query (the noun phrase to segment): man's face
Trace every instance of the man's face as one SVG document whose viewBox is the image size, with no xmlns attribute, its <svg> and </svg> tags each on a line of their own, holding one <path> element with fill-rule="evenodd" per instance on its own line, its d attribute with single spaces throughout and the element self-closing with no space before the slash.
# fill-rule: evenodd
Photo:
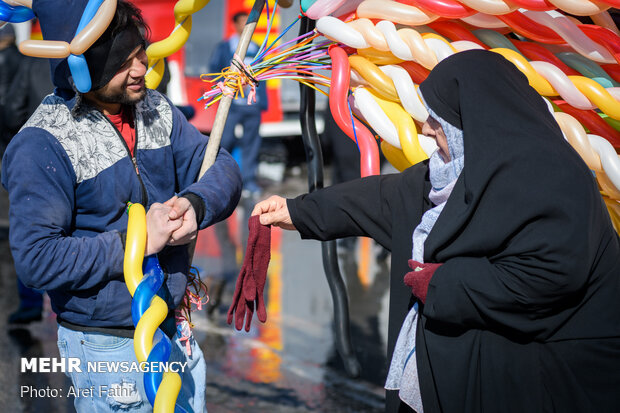
<svg viewBox="0 0 620 413">
<path fill-rule="evenodd" d="M 148 59 L 143 46 L 140 46 L 133 51 L 114 76 L 105 86 L 92 92 L 92 98 L 97 101 L 108 104 L 119 104 L 132 105 L 142 100 L 146 96 L 145 76 L 147 69 Z"/>
<path fill-rule="evenodd" d="M 237 34 L 241 34 L 244 28 L 248 18 L 248 15 L 241 15 L 237 17 L 237 18 L 234 22 L 235 29 L 237 33 Z"/>
</svg>

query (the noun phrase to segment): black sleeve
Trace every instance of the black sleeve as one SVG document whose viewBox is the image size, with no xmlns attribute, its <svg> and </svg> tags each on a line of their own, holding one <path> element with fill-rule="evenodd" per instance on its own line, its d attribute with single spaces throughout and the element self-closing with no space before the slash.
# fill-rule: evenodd
<svg viewBox="0 0 620 413">
<path fill-rule="evenodd" d="M 392 250 L 392 241 L 393 223 L 398 221 L 394 215 L 407 214 L 401 208 L 409 202 L 424 198 L 424 179 L 428 165 L 424 162 L 408 169 L 402 173 L 362 178 L 326 188 L 315 192 L 287 200 L 287 205 L 293 223 L 304 239 L 329 240 L 352 236 L 364 236 L 371 237 L 388 250 Z"/>
</svg>

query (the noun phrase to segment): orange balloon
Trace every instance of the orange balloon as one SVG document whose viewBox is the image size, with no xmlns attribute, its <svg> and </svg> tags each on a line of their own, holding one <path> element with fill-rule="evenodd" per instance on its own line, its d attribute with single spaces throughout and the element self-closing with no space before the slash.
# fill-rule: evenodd
<svg viewBox="0 0 620 413">
<path fill-rule="evenodd" d="M 69 43 L 62 41 L 29 40 L 25 40 L 19 44 L 19 49 L 22 54 L 33 57 L 54 58 L 64 58 L 70 55 L 70 47 Z"/>
<path fill-rule="evenodd" d="M 82 55 L 106 30 L 115 14 L 117 4 L 117 0 L 105 0 L 100 6 L 95 15 L 91 20 L 73 39 L 70 44 L 70 50 L 73 55 Z"/>
</svg>

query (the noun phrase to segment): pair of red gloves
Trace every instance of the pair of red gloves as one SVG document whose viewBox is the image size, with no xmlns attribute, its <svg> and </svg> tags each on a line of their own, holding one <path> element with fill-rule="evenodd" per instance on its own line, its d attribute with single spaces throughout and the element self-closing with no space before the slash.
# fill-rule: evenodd
<svg viewBox="0 0 620 413">
<path fill-rule="evenodd" d="M 255 308 L 260 321 L 265 322 L 267 317 L 264 300 L 264 290 L 270 257 L 271 227 L 260 224 L 259 215 L 254 215 L 249 220 L 249 235 L 243 264 L 239 275 L 237 279 L 232 303 L 228 312 L 227 323 L 231 324 L 234 316 L 236 329 L 241 330 L 245 321 L 245 330 L 250 331 L 251 322 Z"/>
<path fill-rule="evenodd" d="M 425 303 L 429 284 L 432 277 L 438 267 L 443 264 L 437 263 L 422 263 L 412 260 L 408 261 L 409 266 L 413 271 L 406 273 L 404 279 L 405 284 L 412 289 L 412 294 L 416 297 L 423 303 Z"/>
</svg>

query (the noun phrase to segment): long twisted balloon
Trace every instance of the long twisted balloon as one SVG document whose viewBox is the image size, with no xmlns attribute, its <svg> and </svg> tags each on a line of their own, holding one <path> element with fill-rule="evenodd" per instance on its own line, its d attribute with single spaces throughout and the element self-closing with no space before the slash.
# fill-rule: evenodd
<svg viewBox="0 0 620 413">
<path fill-rule="evenodd" d="M 149 256 L 145 267 L 146 273 L 143 277 L 142 268 L 143 260 L 146 243 L 146 213 L 144 207 L 140 204 L 129 204 L 127 211 L 129 216 L 128 223 L 124 264 L 124 276 L 127 287 L 133 298 L 132 303 L 132 320 L 136 328 L 134 336 L 134 349 L 138 363 L 167 362 L 171 352 L 171 341 L 158 327 L 165 319 L 168 313 L 168 307 L 166 303 L 157 293 L 164 281 L 163 273 L 156 256 Z M 185 412 L 179 405 L 175 407 L 176 399 L 181 387 L 181 378 L 178 373 L 169 371 L 154 373 L 149 370 L 144 375 L 144 384 L 148 399 L 156 413 Z"/>
<path fill-rule="evenodd" d="M 367 55 L 369 50 L 387 51 L 402 61 L 416 61 L 430 70 L 440 60 L 455 52 L 456 48 L 440 37 L 429 33 L 423 34 L 408 28 L 397 30 L 393 22 L 381 21 L 374 25 L 368 20 L 360 19 L 348 25 L 335 18 L 328 16 L 320 19 L 317 25 L 318 31 L 326 31 L 328 37 L 337 39 L 349 46 L 357 48 L 360 55 Z M 491 49 L 502 54 L 510 60 L 526 74 L 537 91 L 544 96 L 560 96 L 569 103 L 581 109 L 597 107 L 613 119 L 617 119 L 620 114 L 619 92 L 616 88 L 605 89 L 596 82 L 583 76 L 567 76 L 544 62 L 529 62 L 518 53 L 504 48 Z M 380 83 L 376 89 L 378 93 L 392 100 L 397 100 L 395 88 L 389 81 Z M 339 30 L 343 27 L 331 23 L 337 20 L 359 36 L 351 35 L 352 31 Z M 463 48 L 480 47 L 472 43 L 472 46 Z M 365 73 L 377 73 L 379 70 L 375 70 Z M 620 147 L 620 141 L 614 144 Z M 553 87 L 558 85 L 558 91 Z M 614 136 L 607 137 L 614 140 Z M 376 83 L 371 81 L 371 86 Z M 371 42 L 373 47 L 369 48 Z"/>
<path fill-rule="evenodd" d="M 165 69 L 164 58 L 169 56 L 181 49 L 189 37 L 192 25 L 192 14 L 200 10 L 209 3 L 209 0 L 179 0 L 174 7 L 175 26 L 171 33 L 167 38 L 152 44 L 148 47 L 146 51 L 148 58 L 148 70 L 145 78 L 147 87 L 153 89 L 157 88 L 163 77 Z"/>
</svg>

